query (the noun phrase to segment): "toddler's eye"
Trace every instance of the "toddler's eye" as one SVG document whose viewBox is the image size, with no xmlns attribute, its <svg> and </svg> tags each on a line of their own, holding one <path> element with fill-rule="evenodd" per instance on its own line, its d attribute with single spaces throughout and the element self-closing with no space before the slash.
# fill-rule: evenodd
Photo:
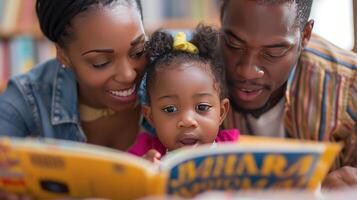
<svg viewBox="0 0 357 200">
<path fill-rule="evenodd" d="M 196 110 L 200 112 L 208 111 L 212 106 L 211 106 L 207 104 L 200 104 L 196 106 Z"/>
<path fill-rule="evenodd" d="M 162 109 L 164 112 L 169 113 L 177 112 L 177 108 L 175 106 L 171 105 L 169 106 L 168 106 Z"/>
</svg>

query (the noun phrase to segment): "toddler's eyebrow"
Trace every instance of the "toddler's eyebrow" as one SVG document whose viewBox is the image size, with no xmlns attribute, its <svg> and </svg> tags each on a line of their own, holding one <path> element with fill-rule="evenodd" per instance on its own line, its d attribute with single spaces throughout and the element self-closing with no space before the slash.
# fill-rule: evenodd
<svg viewBox="0 0 357 200">
<path fill-rule="evenodd" d="M 160 100 L 168 98 L 176 98 L 177 100 L 178 96 L 179 95 L 169 94 L 168 95 L 164 95 L 159 97 L 158 100 Z"/>
<path fill-rule="evenodd" d="M 213 94 L 209 93 L 198 93 L 193 95 L 195 96 L 193 97 L 197 97 L 208 96 L 213 96 Z"/>
</svg>

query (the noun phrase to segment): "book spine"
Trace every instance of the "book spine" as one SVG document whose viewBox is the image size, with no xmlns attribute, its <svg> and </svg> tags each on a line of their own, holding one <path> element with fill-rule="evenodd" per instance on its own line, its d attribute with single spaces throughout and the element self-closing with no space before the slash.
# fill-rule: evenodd
<svg viewBox="0 0 357 200">
<path fill-rule="evenodd" d="M 3 13 L 2 32 L 3 34 L 8 35 L 12 34 L 16 32 L 16 28 L 18 20 L 20 9 L 22 2 L 21 0 L 6 0 L 4 6 L 4 11 L 7 11 Z"/>
<path fill-rule="evenodd" d="M 35 59 L 34 42 L 32 38 L 28 36 L 22 36 L 14 38 L 11 42 L 10 46 L 10 50 L 11 76 L 13 76 L 19 74 L 24 73 L 30 70 L 35 64 Z"/>
<path fill-rule="evenodd" d="M 0 91 L 4 89 L 6 86 L 9 76 L 9 57 L 8 46 L 8 42 L 4 40 L 2 42 L 0 39 Z"/>
</svg>

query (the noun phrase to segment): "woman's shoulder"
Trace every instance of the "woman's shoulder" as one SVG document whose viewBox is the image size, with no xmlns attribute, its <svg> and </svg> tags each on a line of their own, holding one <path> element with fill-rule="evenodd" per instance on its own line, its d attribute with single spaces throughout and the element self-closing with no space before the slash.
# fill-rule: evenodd
<svg viewBox="0 0 357 200">
<path fill-rule="evenodd" d="M 50 84 L 52 83 L 60 68 L 60 63 L 55 59 L 51 59 L 46 62 L 42 63 L 39 64 L 33 67 L 29 72 L 15 76 L 10 80 L 21 86 L 22 85 L 27 84 L 31 84 L 31 85 L 36 87 L 38 85 Z"/>
<path fill-rule="evenodd" d="M 74 108 L 77 102 L 76 89 L 76 81 L 75 77 L 70 69 L 63 69 L 58 61 L 54 60 L 50 60 L 38 65 L 28 72 L 11 78 L 5 91 L 0 96 L 0 123 L 9 124 L 14 124 L 14 127 L 24 127 L 32 130 L 30 132 L 41 132 L 40 123 L 49 123 L 56 119 L 56 115 L 54 113 L 63 115 L 63 121 L 68 120 L 69 116 L 76 115 L 76 111 Z M 15 128 L 7 128 L 13 132 L 14 132 Z M 17 132 L 25 132 L 24 130 Z"/>
<path fill-rule="evenodd" d="M 54 89 L 59 87 L 64 88 L 68 86 L 73 86 L 75 83 L 75 77 L 72 71 L 68 69 L 63 69 L 60 64 L 55 58 L 46 62 L 36 65 L 33 69 L 26 73 L 15 76 L 10 79 L 8 86 L 4 93 L 11 96 L 14 90 L 18 90 L 23 96 L 27 96 L 30 94 L 39 94 L 48 96 L 52 94 Z"/>
</svg>

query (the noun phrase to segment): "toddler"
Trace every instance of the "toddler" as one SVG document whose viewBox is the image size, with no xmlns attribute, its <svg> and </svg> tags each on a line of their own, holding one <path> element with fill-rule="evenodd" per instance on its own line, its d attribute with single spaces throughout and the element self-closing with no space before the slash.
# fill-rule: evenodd
<svg viewBox="0 0 357 200">
<path fill-rule="evenodd" d="M 177 33 L 175 39 L 168 33 L 161 30 L 154 32 L 150 40 L 147 45 L 147 56 L 149 60 L 145 79 L 147 98 L 147 105 L 143 105 L 143 114 L 151 126 L 155 128 L 155 134 L 143 132 L 139 134 L 135 143 L 129 150 L 129 152 L 139 156 L 143 156 L 149 160 L 155 162 L 168 152 L 184 146 L 195 146 L 201 144 L 209 144 L 217 142 L 229 142 L 238 140 L 239 136 L 239 131 L 235 129 L 229 130 L 220 130 L 220 126 L 225 118 L 229 108 L 229 101 L 226 96 L 227 92 L 225 86 L 225 77 L 223 68 L 214 52 L 216 47 L 218 37 L 218 33 L 214 28 L 200 24 L 197 27 L 190 42 L 186 41 L 186 35 L 182 32 Z"/>
</svg>

